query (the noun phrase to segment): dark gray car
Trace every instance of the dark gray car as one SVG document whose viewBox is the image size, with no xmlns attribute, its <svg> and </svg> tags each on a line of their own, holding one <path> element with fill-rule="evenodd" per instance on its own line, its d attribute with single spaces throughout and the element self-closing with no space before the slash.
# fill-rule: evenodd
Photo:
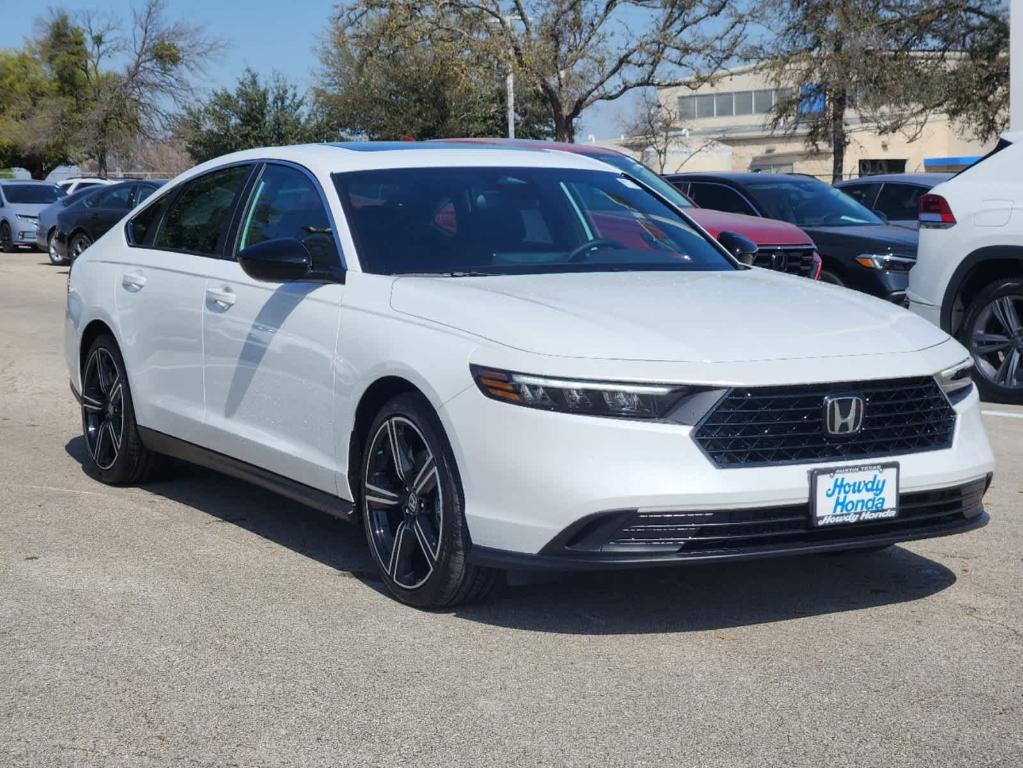
<svg viewBox="0 0 1023 768">
<path fill-rule="evenodd" d="M 867 176 L 838 182 L 834 186 L 850 196 L 859 203 L 885 218 L 890 224 L 914 230 L 918 228 L 918 204 L 920 196 L 926 193 L 936 185 L 949 179 L 954 174 L 946 173 L 904 173 Z"/>
<path fill-rule="evenodd" d="M 37 249 L 47 252 L 51 262 L 56 266 L 64 261 L 54 248 L 54 238 L 56 231 L 58 214 L 66 208 L 82 199 L 99 191 L 104 185 L 90 185 L 80 188 L 46 207 L 39 213 L 36 240 Z"/>
<path fill-rule="evenodd" d="M 37 227 L 39 212 L 65 195 L 64 191 L 54 184 L 30 180 L 0 180 L 0 251 L 10 252 L 21 246 L 34 246 L 37 234 Z"/>
</svg>

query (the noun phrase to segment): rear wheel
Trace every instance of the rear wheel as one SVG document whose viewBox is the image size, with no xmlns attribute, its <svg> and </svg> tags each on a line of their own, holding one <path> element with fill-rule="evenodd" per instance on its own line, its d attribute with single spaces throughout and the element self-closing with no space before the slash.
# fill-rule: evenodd
<svg viewBox="0 0 1023 768">
<path fill-rule="evenodd" d="M 15 250 L 12 233 L 9 223 L 5 221 L 0 223 L 0 252 L 10 253 Z"/>
<path fill-rule="evenodd" d="M 823 270 L 820 275 L 819 282 L 845 287 L 845 284 L 841 278 L 837 276 L 834 272 Z"/>
<path fill-rule="evenodd" d="M 360 489 L 362 519 L 371 553 L 387 588 L 401 602 L 421 608 L 441 608 L 480 599 L 490 594 L 496 584 L 497 572 L 469 565 L 466 558 L 470 542 L 464 515 L 463 494 L 455 460 L 439 420 L 424 396 L 406 392 L 389 401 L 373 420 L 363 453 Z"/>
<path fill-rule="evenodd" d="M 130 388 L 122 357 L 115 341 L 110 335 L 98 337 L 89 349 L 82 370 L 81 406 L 84 438 L 92 467 L 103 482 L 110 484 L 131 484 L 143 482 L 152 474 L 156 456 L 142 444 L 136 424 Z"/>
<path fill-rule="evenodd" d="M 78 233 L 70 240 L 70 251 L 72 260 L 76 258 L 92 244 L 91 238 L 84 233 Z"/>
<path fill-rule="evenodd" d="M 47 250 L 50 263 L 56 266 L 63 265 L 67 260 L 57 252 L 55 242 L 55 229 L 49 233 L 47 240 Z"/>
<path fill-rule="evenodd" d="M 967 309 L 959 339 L 970 349 L 975 364 L 974 379 L 982 396 L 987 399 L 1005 403 L 1023 404 L 1023 279 L 1003 279 L 990 284 L 975 297 Z"/>
</svg>

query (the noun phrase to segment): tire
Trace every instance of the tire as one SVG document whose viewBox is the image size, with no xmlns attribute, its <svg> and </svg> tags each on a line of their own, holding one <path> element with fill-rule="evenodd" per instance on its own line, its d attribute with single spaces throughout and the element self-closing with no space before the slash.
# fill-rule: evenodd
<svg viewBox="0 0 1023 768">
<path fill-rule="evenodd" d="M 833 272 L 823 269 L 819 281 L 819 282 L 845 287 L 845 282 L 837 275 Z"/>
<path fill-rule="evenodd" d="M 988 285 L 974 297 L 967 309 L 958 339 L 971 351 L 975 365 L 973 377 L 982 397 L 987 400 L 1012 404 L 1023 404 L 1023 279 L 1010 278 L 996 281 Z"/>
<path fill-rule="evenodd" d="M 58 254 L 55 249 L 54 238 L 57 231 L 53 230 L 47 235 L 47 251 L 50 262 L 53 266 L 58 266 L 66 264 L 68 260 Z"/>
<path fill-rule="evenodd" d="M 493 593 L 499 572 L 470 565 L 466 560 L 470 540 L 464 514 L 464 498 L 455 459 L 439 419 L 426 399 L 419 393 L 402 393 L 385 404 L 374 419 L 363 447 L 359 489 L 359 504 L 370 553 L 389 592 L 402 603 L 419 608 L 434 609 L 480 600 Z"/>
<path fill-rule="evenodd" d="M 122 356 L 113 337 L 104 335 L 97 338 L 89 348 L 82 370 L 82 420 L 89 464 L 102 482 L 112 485 L 135 484 L 144 482 L 153 474 L 157 456 L 142 444 L 136 423 L 129 383 Z"/>
<path fill-rule="evenodd" d="M 16 248 L 13 243 L 13 238 L 10 224 L 6 221 L 0 222 L 0 252 L 9 253 L 14 252 Z"/>
<path fill-rule="evenodd" d="M 86 234 L 80 232 L 72 237 L 69 248 L 70 252 L 70 259 L 74 260 L 92 244 L 91 238 Z"/>
</svg>

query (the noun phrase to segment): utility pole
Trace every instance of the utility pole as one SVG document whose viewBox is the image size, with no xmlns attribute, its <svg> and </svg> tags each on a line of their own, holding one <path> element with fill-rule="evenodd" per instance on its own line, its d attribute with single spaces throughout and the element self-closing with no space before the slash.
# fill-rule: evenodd
<svg viewBox="0 0 1023 768">
<path fill-rule="evenodd" d="M 508 58 L 508 72 L 506 76 L 507 133 L 509 139 L 515 139 L 514 82 L 514 55 L 510 45 L 509 47 Z M 487 19 L 491 23 L 501 23 L 503 28 L 510 30 L 514 23 L 524 21 L 519 14 L 506 14 L 501 17 L 501 22 L 493 18 Z"/>
</svg>

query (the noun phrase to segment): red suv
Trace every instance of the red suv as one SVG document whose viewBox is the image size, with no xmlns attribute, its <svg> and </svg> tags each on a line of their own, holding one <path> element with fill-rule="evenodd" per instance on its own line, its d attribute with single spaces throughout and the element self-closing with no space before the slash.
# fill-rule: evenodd
<svg viewBox="0 0 1023 768">
<path fill-rule="evenodd" d="M 649 168 L 628 155 L 613 149 L 589 144 L 576 144 L 545 141 L 491 138 L 443 139 L 456 143 L 519 147 L 549 151 L 559 151 L 589 156 L 616 167 L 645 184 L 678 207 L 685 209 L 685 214 L 715 238 L 720 240 L 722 234 L 730 232 L 744 236 L 757 245 L 758 249 L 753 261 L 754 265 L 803 276 L 818 280 L 821 273 L 821 260 L 812 239 L 802 230 L 794 225 L 777 220 L 700 208 L 687 197 Z"/>
</svg>

